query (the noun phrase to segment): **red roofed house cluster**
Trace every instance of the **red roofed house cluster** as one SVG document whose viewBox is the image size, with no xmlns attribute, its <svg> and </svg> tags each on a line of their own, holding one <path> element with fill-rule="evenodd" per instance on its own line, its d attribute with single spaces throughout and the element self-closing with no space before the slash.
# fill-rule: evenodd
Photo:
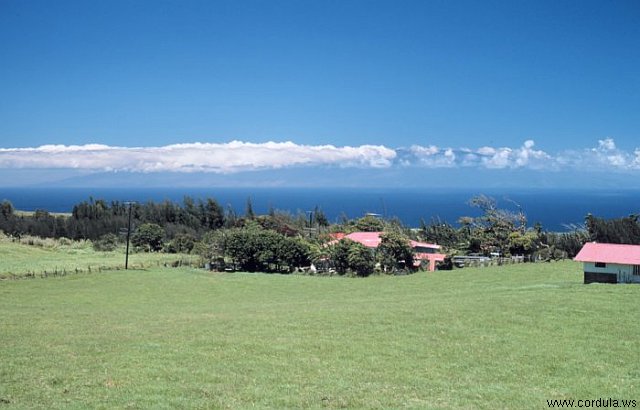
<svg viewBox="0 0 640 410">
<path fill-rule="evenodd" d="M 576 255 L 575 260 L 584 263 L 584 283 L 591 283 L 595 282 L 608 283 L 640 283 L 640 245 L 611 244 L 590 242 L 584 245 L 580 252 Z"/>
<path fill-rule="evenodd" d="M 410 244 L 414 251 L 414 263 L 415 267 L 423 266 L 430 271 L 435 271 L 436 262 L 443 261 L 446 255 L 439 253 L 440 246 L 436 244 L 424 243 L 411 240 Z M 380 235 L 384 232 L 354 232 L 346 235 L 341 233 L 331 235 L 337 241 L 345 238 L 359 243 L 369 248 L 375 249 L 380 245 L 381 241 Z"/>
</svg>

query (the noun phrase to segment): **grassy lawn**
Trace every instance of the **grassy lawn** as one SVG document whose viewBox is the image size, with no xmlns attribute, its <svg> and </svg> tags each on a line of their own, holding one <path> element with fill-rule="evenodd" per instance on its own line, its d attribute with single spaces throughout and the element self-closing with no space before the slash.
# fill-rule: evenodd
<svg viewBox="0 0 640 410">
<path fill-rule="evenodd" d="M 250 274 L 213 274 L 191 269 L 157 269 L 18 281 L 0 281 L 0 407 L 39 408 L 391 408 L 546 408 L 546 399 L 561 398 L 587 399 L 608 398 L 640 399 L 640 285 L 583 285 L 579 263 L 566 262 L 416 274 L 411 276 L 356 279 Z"/>
<path fill-rule="evenodd" d="M 90 242 L 71 242 L 67 245 L 60 245 L 51 239 L 39 240 L 47 246 L 34 246 L 13 242 L 8 238 L 0 234 L 0 279 L 20 277 L 30 273 L 40 277 L 44 272 L 73 273 L 77 271 L 88 272 L 96 272 L 102 269 L 111 269 L 124 268 L 125 258 L 124 246 L 112 252 L 97 252 L 93 250 Z M 187 261 L 196 260 L 196 256 L 156 253 L 131 253 L 129 259 L 129 266 L 135 268 L 157 267 L 166 263 L 171 264 L 179 260 Z"/>
</svg>

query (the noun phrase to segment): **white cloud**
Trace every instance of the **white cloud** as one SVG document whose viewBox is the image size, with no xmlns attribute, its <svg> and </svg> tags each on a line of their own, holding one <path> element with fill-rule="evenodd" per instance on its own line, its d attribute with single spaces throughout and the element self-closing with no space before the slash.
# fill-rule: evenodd
<svg viewBox="0 0 640 410">
<path fill-rule="evenodd" d="M 634 156 L 631 166 L 634 169 L 640 169 L 640 148 L 636 148 L 634 152 Z"/>
<path fill-rule="evenodd" d="M 593 148 L 580 150 L 571 150 L 565 151 L 557 155 L 556 162 L 562 166 L 576 169 L 610 171 L 627 171 L 640 169 L 640 158 L 638 155 L 639 150 L 638 148 L 632 153 L 624 151 L 618 148 L 612 138 L 607 138 L 603 140 L 598 140 L 598 146 Z"/>
<path fill-rule="evenodd" d="M 552 157 L 546 152 L 534 149 L 534 140 L 526 140 L 520 148 L 499 147 L 499 148 L 484 146 L 474 150 L 467 148 L 454 149 L 450 148 L 441 149 L 433 145 L 425 147 L 415 145 L 411 147 L 410 152 L 416 159 L 418 164 L 430 167 L 452 167 L 457 166 L 486 168 L 491 169 L 518 168 L 526 168 L 539 169 L 549 166 L 548 161 Z"/>
<path fill-rule="evenodd" d="M 606 138 L 606 139 L 598 141 L 598 148 L 595 148 L 592 150 L 597 151 L 612 151 L 616 149 L 615 141 L 611 138 Z"/>
<path fill-rule="evenodd" d="M 415 145 L 413 145 L 409 151 L 420 165 L 432 168 L 447 168 L 456 166 L 456 156 L 451 148 L 441 149 L 436 146 L 432 145 L 426 147 Z M 407 163 L 411 164 L 411 160 Z"/>
<path fill-rule="evenodd" d="M 255 143 L 236 141 L 225 143 L 195 143 L 177 144 L 158 147 L 121 147 L 98 144 L 76 145 L 45 145 L 33 148 L 0 148 L 0 169 L 72 169 L 90 172 L 101 171 L 160 172 L 195 172 L 230 173 L 291 167 L 315 167 L 322 166 L 372 168 L 407 167 L 442 168 L 455 168 L 459 167 L 485 169 L 576 170 L 632 172 L 640 169 L 640 147 L 631 152 L 619 149 L 611 137 L 598 141 L 596 147 L 568 150 L 553 154 L 537 149 L 534 140 L 526 140 L 518 147 L 501 147 L 481 146 L 477 148 L 461 148 L 413 145 L 409 148 L 393 149 L 378 145 L 345 146 L 339 147 L 331 145 L 302 145 L 291 142 L 277 142 Z"/>
<path fill-rule="evenodd" d="M 343 167 L 361 167 L 382 168 L 391 166 L 396 155 L 394 150 L 381 146 L 370 145 L 337 147 L 332 145 L 299 145 L 292 142 L 277 142 L 255 143 L 234 141 L 227 143 L 216 144 L 210 143 L 194 143 L 170 145 L 159 147 L 114 147 L 105 145 L 93 144 L 78 146 L 46 145 L 35 148 L 0 148 L 0 168 L 29 168 L 106 170 L 144 172 L 204 172 L 227 173 L 263 169 L 271 169 L 295 166 L 314 166 L 327 165 Z"/>
<path fill-rule="evenodd" d="M 479 150 L 478 154 L 482 155 L 481 159 L 481 163 L 484 167 L 494 169 L 500 169 L 510 167 L 511 163 L 511 159 L 512 151 L 510 148 L 500 148 L 496 149 L 487 147 L 484 147 Z"/>
</svg>

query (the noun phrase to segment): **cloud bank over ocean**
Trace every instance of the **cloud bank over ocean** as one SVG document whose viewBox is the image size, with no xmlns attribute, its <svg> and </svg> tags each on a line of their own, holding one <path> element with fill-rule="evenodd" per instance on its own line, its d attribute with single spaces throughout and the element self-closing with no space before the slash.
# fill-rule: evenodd
<svg viewBox="0 0 640 410">
<path fill-rule="evenodd" d="M 617 148 L 615 142 L 611 137 L 599 141 L 596 147 L 590 148 L 567 150 L 556 153 L 549 153 L 535 148 L 535 141 L 527 140 L 519 148 L 483 146 L 475 149 L 463 148 L 440 148 L 436 146 L 421 146 L 415 145 L 407 149 L 400 163 L 406 166 L 420 165 L 430 168 L 472 167 L 486 169 L 525 169 L 539 171 L 561 171 L 565 170 L 578 171 L 588 170 L 595 171 L 635 171 L 640 170 L 640 149 L 636 148 L 633 152 L 627 152 Z"/>
<path fill-rule="evenodd" d="M 95 144 L 77 146 L 55 145 L 47 145 L 34 148 L 0 148 L 0 168 L 62 168 L 109 171 L 152 172 L 198 172 L 231 173 L 267 169 L 276 169 L 295 166 L 312 166 L 333 165 L 343 167 L 385 168 L 391 166 L 396 155 L 394 150 L 381 146 L 368 145 L 336 147 L 331 145 L 300 145 L 290 142 L 276 142 L 256 143 L 233 141 L 228 143 L 190 143 L 169 145 L 160 147 L 117 147 Z"/>
<path fill-rule="evenodd" d="M 354 168 L 366 169 L 409 168 L 445 169 L 449 168 L 503 170 L 522 169 L 536 171 L 599 171 L 634 172 L 640 170 L 640 147 L 631 152 L 619 149 L 611 137 L 599 141 L 596 147 L 562 151 L 557 153 L 549 153 L 537 148 L 533 140 L 528 140 L 518 147 L 500 147 L 482 146 L 475 148 L 460 147 L 456 148 L 431 145 L 413 145 L 407 148 L 391 148 L 380 145 L 343 146 L 323 145 L 302 145 L 291 142 L 274 142 L 256 143 L 236 141 L 225 143 L 187 143 L 153 147 L 123 147 L 98 144 L 76 145 L 47 145 L 29 148 L 0 148 L 0 169 L 67 169 L 94 172 L 110 171 L 152 173 L 156 172 L 233 174 L 242 172 L 299 167 L 309 168 L 318 167 Z"/>
</svg>

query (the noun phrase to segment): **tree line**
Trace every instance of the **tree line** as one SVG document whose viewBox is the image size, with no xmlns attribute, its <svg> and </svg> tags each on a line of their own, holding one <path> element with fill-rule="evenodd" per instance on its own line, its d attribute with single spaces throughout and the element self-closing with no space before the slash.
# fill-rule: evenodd
<svg viewBox="0 0 640 410">
<path fill-rule="evenodd" d="M 502 209 L 494 198 L 480 195 L 469 200 L 470 206 L 480 211 L 479 217 L 462 216 L 456 226 L 433 218 L 428 224 L 424 219 L 416 230 L 406 227 L 398 218 L 384 219 L 369 215 L 355 219 L 343 217 L 339 223 L 331 224 L 318 206 L 309 214 L 303 213 L 293 214 L 272 209 L 265 215 L 257 215 L 248 199 L 244 214 L 239 215 L 231 207 L 224 208 L 213 198 L 195 200 L 186 196 L 181 203 L 166 201 L 128 204 L 124 202 L 88 199 L 75 205 L 70 215 L 55 215 L 43 210 L 27 213 L 17 212 L 9 201 L 0 202 L 0 230 L 12 236 L 30 235 L 44 237 L 92 240 L 97 250 L 113 250 L 123 242 L 130 209 L 133 227 L 131 242 L 137 251 L 155 252 L 198 253 L 209 266 L 223 268 L 228 261 L 236 268 L 249 271 L 289 271 L 312 262 L 317 266 L 328 266 L 340 274 L 350 272 L 364 277 L 375 269 L 386 272 L 413 268 L 412 250 L 408 244 L 410 239 L 440 244 L 447 255 L 467 254 L 508 256 L 521 254 L 531 260 L 549 260 L 574 257 L 586 241 L 640 244 L 640 222 L 637 215 L 609 220 L 587 215 L 584 226 L 563 233 L 547 232 L 539 223 L 529 226 L 526 215 L 520 206 L 514 202 L 515 210 Z M 384 231 L 381 245 L 375 252 L 355 242 L 333 240 L 330 234 L 334 232 L 350 233 L 356 231 Z"/>
</svg>

